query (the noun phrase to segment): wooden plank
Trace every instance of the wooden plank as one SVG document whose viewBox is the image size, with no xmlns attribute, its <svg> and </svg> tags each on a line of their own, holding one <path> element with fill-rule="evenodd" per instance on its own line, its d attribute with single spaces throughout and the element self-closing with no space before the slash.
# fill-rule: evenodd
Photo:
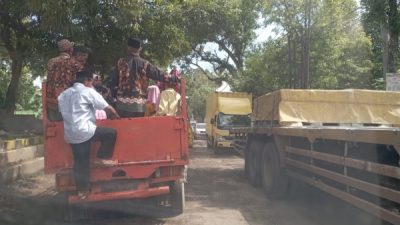
<svg viewBox="0 0 400 225">
<path fill-rule="evenodd" d="M 379 164 L 379 163 L 370 162 L 363 160 L 356 159 L 325 153 L 318 152 L 287 146 L 285 149 L 286 152 L 294 154 L 312 158 L 329 162 L 345 166 L 362 170 L 373 173 L 390 177 L 400 179 L 400 168 L 392 166 Z"/>
<path fill-rule="evenodd" d="M 395 145 L 400 145 L 400 128 L 357 128 L 335 127 L 322 127 L 318 128 L 308 127 L 274 127 L 272 133 L 281 135 L 290 136 L 308 137 L 311 140 L 320 139 L 339 140 L 357 142 L 372 143 L 376 144 Z"/>
<path fill-rule="evenodd" d="M 291 171 L 288 171 L 287 175 L 293 178 L 300 180 L 307 183 L 328 193 L 348 203 L 356 206 L 380 218 L 393 224 L 400 224 L 400 215 L 394 212 L 388 210 L 377 205 L 371 203 L 367 201 L 345 192 L 332 187 L 326 184 L 321 181 L 312 179 L 308 177 L 299 174 Z"/>
<path fill-rule="evenodd" d="M 347 185 L 366 192 L 389 200 L 395 202 L 400 203 L 400 192 L 392 189 L 377 185 L 360 180 L 355 178 L 349 177 L 324 169 L 320 168 L 316 166 L 309 165 L 292 159 L 287 159 L 286 163 L 293 166 L 313 173 L 330 179 L 337 182 Z"/>
<path fill-rule="evenodd" d="M 303 126 L 294 127 L 282 126 L 256 126 L 252 127 L 237 128 L 230 130 L 230 133 L 248 133 L 274 135 L 306 137 L 312 140 L 319 138 L 323 139 L 338 140 L 369 143 L 393 145 L 400 145 L 400 128 L 388 127 L 384 128 L 376 127 L 352 127 L 330 126 L 332 127 L 324 126 L 319 127 Z"/>
</svg>

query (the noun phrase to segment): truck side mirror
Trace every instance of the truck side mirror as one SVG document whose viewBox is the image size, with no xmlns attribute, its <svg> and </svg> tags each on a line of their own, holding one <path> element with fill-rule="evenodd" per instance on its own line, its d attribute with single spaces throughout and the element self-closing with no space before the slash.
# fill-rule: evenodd
<svg viewBox="0 0 400 225">
<path fill-rule="evenodd" d="M 211 124 L 214 124 L 215 122 L 214 118 L 211 118 L 210 121 Z"/>
</svg>

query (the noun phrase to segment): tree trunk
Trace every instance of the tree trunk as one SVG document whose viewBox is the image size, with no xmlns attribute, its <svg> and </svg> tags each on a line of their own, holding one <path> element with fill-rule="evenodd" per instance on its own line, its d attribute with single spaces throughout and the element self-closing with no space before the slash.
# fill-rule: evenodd
<svg viewBox="0 0 400 225">
<path fill-rule="evenodd" d="M 311 15 L 311 2 L 307 1 L 305 8 L 304 27 L 302 46 L 302 77 L 301 88 L 306 89 L 310 88 L 310 76 L 309 72 L 310 58 L 310 35 Z"/>
<path fill-rule="evenodd" d="M 386 81 L 386 74 L 388 71 L 388 45 L 389 39 L 388 32 L 384 25 L 381 25 L 381 35 L 383 48 L 382 51 L 382 58 L 383 72 L 383 76 Z"/>
<path fill-rule="evenodd" d="M 293 66 L 292 53 L 292 40 L 290 32 L 288 35 L 288 72 L 289 84 L 289 88 L 294 88 L 295 84 L 294 83 L 294 79 L 292 70 Z"/>
<path fill-rule="evenodd" d="M 397 0 L 389 0 L 389 11 L 388 15 L 389 31 L 389 41 L 388 62 L 387 69 L 389 73 L 396 73 L 397 71 L 396 63 L 398 54 L 398 46 L 399 42 L 398 37 L 399 39 L 398 28 L 398 11 L 397 6 L 398 8 Z"/>
<path fill-rule="evenodd" d="M 16 108 L 15 104 L 17 100 L 18 89 L 19 87 L 19 83 L 22 73 L 23 61 L 22 59 L 17 52 L 13 51 L 15 52 L 10 52 L 10 54 L 12 61 L 12 75 L 10 83 L 7 90 L 6 95 L 4 106 L 4 109 L 6 113 L 13 114 Z"/>
<path fill-rule="evenodd" d="M 305 51 L 305 79 L 304 88 L 308 89 L 309 87 L 310 89 L 310 38 L 311 40 L 310 35 L 311 17 L 311 1 L 308 1 L 307 4 L 307 9 L 306 28 L 306 32 Z"/>
<path fill-rule="evenodd" d="M 298 81 L 299 75 L 299 65 L 297 61 L 297 41 L 299 40 L 297 36 L 296 36 L 293 42 L 293 64 L 294 72 L 293 70 L 294 87 L 295 89 L 299 87 L 299 79 Z"/>
</svg>

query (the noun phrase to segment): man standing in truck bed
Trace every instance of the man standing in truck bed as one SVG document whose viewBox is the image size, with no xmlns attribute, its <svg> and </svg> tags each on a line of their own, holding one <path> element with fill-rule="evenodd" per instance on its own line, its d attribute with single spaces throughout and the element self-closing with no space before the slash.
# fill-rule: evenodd
<svg viewBox="0 0 400 225">
<path fill-rule="evenodd" d="M 130 107 L 134 104 L 143 106 L 146 101 L 147 89 L 149 83 L 148 78 L 158 81 L 173 82 L 178 82 L 180 78 L 174 77 L 170 78 L 167 73 L 161 71 L 146 60 L 140 57 L 141 45 L 141 40 L 137 38 L 130 38 L 127 43 L 128 56 L 124 58 L 120 58 L 117 63 L 117 72 L 115 77 L 113 77 L 113 85 L 112 89 L 117 99 L 117 108 L 123 117 L 129 117 L 144 116 L 144 110 L 135 112 L 135 110 L 141 107 Z"/>
<path fill-rule="evenodd" d="M 67 39 L 62 39 L 57 43 L 59 52 L 59 56 L 53 58 L 48 61 L 47 70 L 46 95 L 48 117 L 50 121 L 58 121 L 62 119 L 57 106 L 57 98 L 60 94 L 62 92 L 73 84 L 75 80 L 75 74 L 83 68 L 83 64 L 71 56 L 73 52 L 74 42 L 72 42 Z"/>
</svg>

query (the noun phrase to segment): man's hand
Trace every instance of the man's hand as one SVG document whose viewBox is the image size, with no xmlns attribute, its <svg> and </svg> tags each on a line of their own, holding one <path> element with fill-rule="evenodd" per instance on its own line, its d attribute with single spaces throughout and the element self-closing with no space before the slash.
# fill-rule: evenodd
<svg viewBox="0 0 400 225">
<path fill-rule="evenodd" d="M 112 119 L 120 119 L 120 117 L 118 113 L 113 114 L 115 113 L 112 114 Z"/>
<path fill-rule="evenodd" d="M 119 119 L 120 117 L 118 113 L 116 111 L 112 106 L 109 105 L 104 109 L 112 113 L 112 119 Z"/>
</svg>

